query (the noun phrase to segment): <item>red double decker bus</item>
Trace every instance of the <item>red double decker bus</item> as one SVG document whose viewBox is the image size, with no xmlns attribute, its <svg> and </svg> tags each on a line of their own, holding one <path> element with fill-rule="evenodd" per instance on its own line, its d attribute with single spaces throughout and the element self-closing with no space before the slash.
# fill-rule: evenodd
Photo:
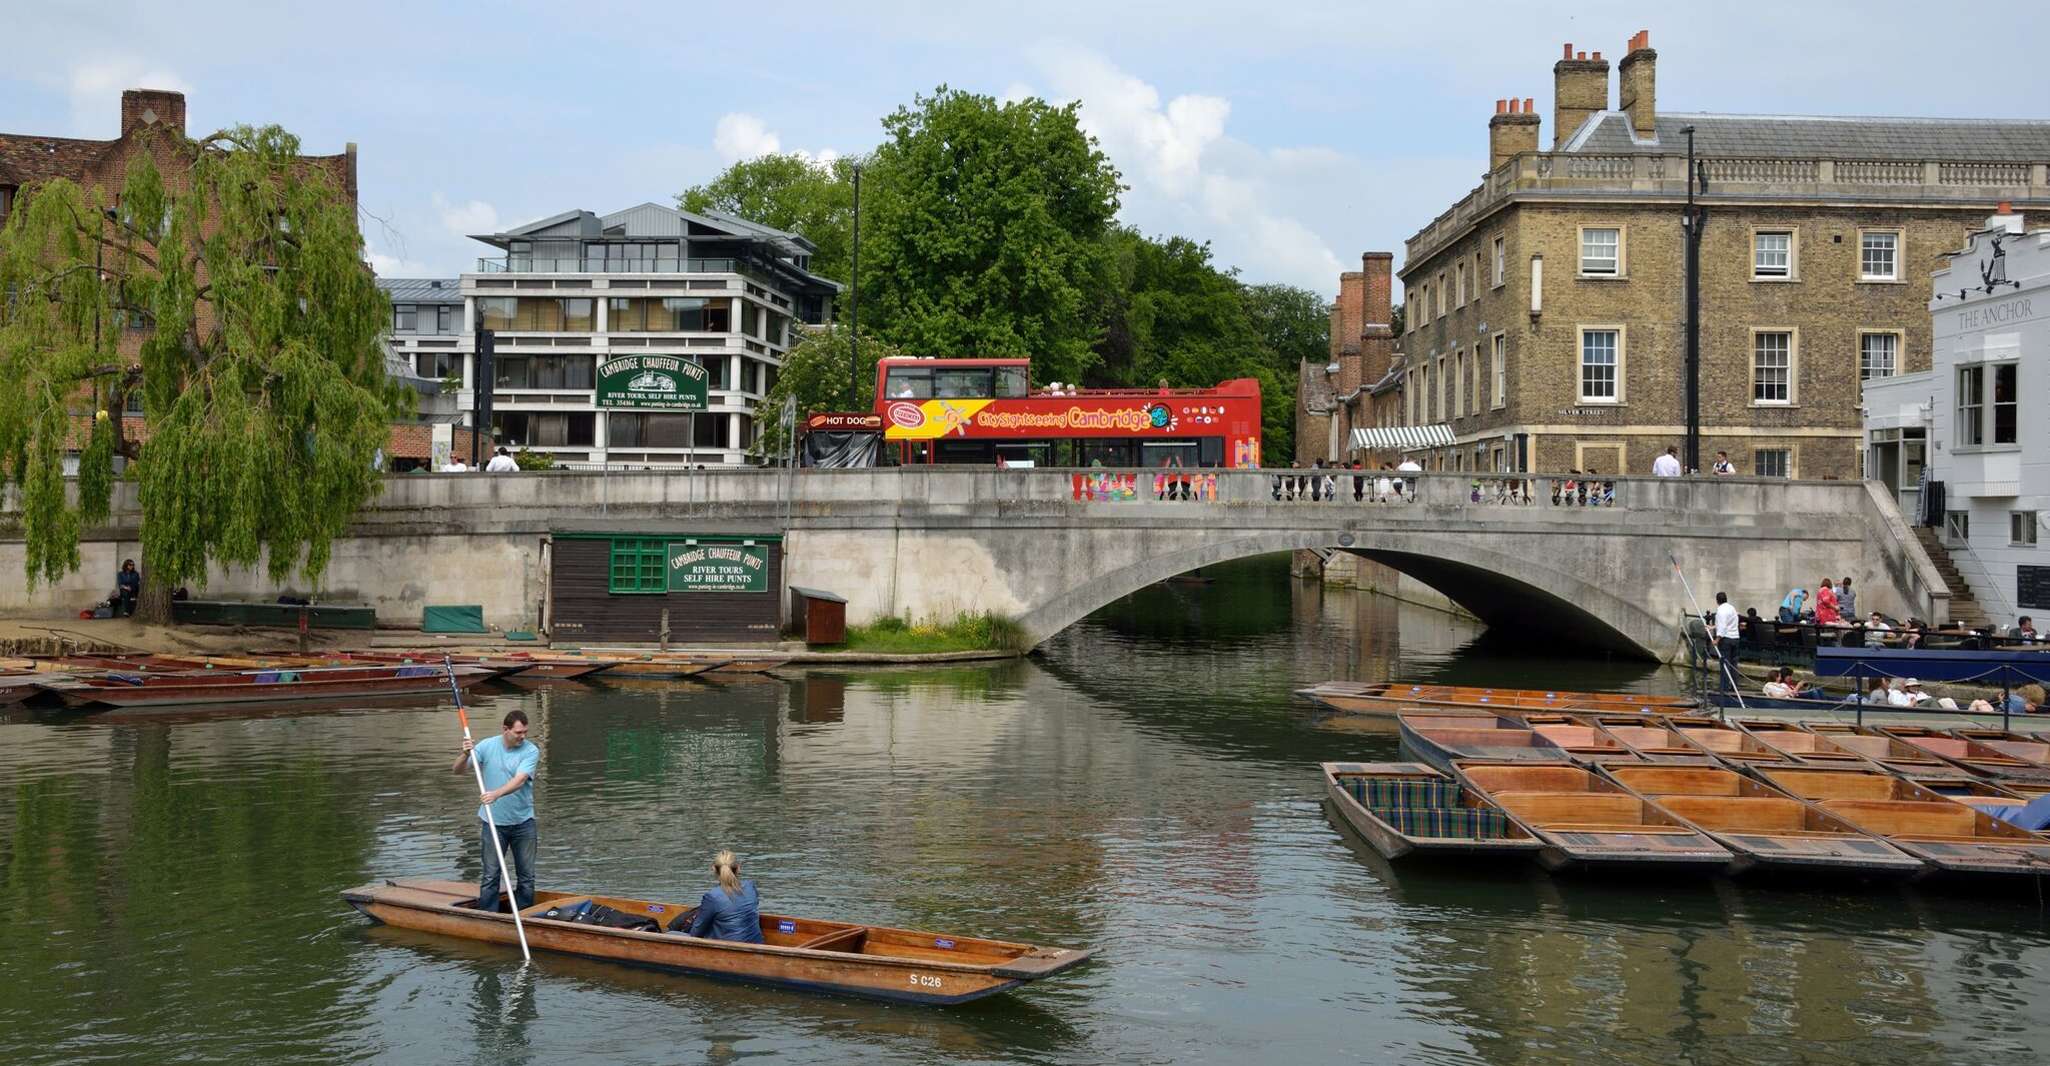
<svg viewBox="0 0 2050 1066">
<path fill-rule="evenodd" d="M 1255 467 L 1260 463 L 1261 395 L 1256 379 L 1236 379 L 1203 389 L 1100 389 L 1031 387 L 1027 358 L 954 359 L 891 358 L 878 362 L 875 413 L 882 417 L 885 441 L 900 463 L 972 463 L 1080 467 L 1136 467 Z"/>
</svg>

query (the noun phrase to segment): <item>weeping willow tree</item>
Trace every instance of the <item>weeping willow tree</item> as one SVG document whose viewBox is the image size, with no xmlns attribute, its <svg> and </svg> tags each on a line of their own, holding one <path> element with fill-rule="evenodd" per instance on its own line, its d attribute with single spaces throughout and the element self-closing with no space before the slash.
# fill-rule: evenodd
<svg viewBox="0 0 2050 1066">
<path fill-rule="evenodd" d="M 118 192 L 56 179 L 24 189 L 0 236 L 0 471 L 14 497 L 31 588 L 79 569 L 79 535 L 109 518 L 116 455 L 125 457 L 141 508 L 142 619 L 168 622 L 170 588 L 205 585 L 209 561 L 245 568 L 263 561 L 273 582 L 300 573 L 316 584 L 329 562 L 332 540 L 379 488 L 373 462 L 407 396 L 385 373 L 379 335 L 389 321 L 389 302 L 365 265 L 353 201 L 324 167 L 299 157 L 299 141 L 282 129 L 238 127 L 196 141 L 161 129 L 135 154 Z M 121 415 L 139 392 L 144 432 L 131 435 Z M 63 460 L 79 450 L 75 492 L 68 492 Z"/>
</svg>

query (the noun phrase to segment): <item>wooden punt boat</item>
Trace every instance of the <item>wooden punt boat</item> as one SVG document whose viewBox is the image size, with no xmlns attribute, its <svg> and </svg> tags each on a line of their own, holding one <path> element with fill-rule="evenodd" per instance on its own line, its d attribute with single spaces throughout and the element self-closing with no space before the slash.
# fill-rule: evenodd
<svg viewBox="0 0 2050 1066">
<path fill-rule="evenodd" d="M 148 673 L 71 678 L 39 682 L 38 688 L 73 707 L 107 706 L 137 708 L 318 699 L 356 699 L 403 695 L 446 693 L 449 683 L 448 670 L 423 665 L 292 668 L 250 671 L 219 671 L 160 674 Z M 468 687 L 493 676 L 489 670 L 458 666 L 453 670 L 457 686 Z"/>
<path fill-rule="evenodd" d="M 1618 740 L 1639 760 L 1652 763 L 1690 765 L 1720 765 L 1715 755 L 1664 720 L 1634 715 L 1623 716 L 1587 715 L 1581 718 Z"/>
<path fill-rule="evenodd" d="M 533 949 L 614 961 L 645 968 L 886 1000 L 939 1005 L 957 1004 L 1000 993 L 1077 966 L 1091 955 L 1087 949 L 1062 949 L 961 936 L 762 914 L 763 945 L 694 938 L 677 933 L 621 930 L 541 917 L 550 908 L 588 901 L 656 920 L 665 929 L 688 920 L 694 908 L 682 904 L 557 891 L 536 891 L 534 905 L 522 911 L 527 939 Z M 369 918 L 388 925 L 508 945 L 517 943 L 511 914 L 475 910 L 476 884 L 405 878 L 345 890 L 341 897 Z"/>
<path fill-rule="evenodd" d="M 1921 780 L 1913 782 L 1935 793 L 1998 816 L 2000 812 L 2026 805 L 2030 796 L 1995 783 L 1979 780 L 1968 781 L 1950 780 Z"/>
<path fill-rule="evenodd" d="M 1816 766 L 1835 766 L 1868 769 L 1873 765 L 1861 754 L 1838 745 L 1828 736 L 1807 730 L 1795 722 L 1779 720 L 1733 719 L 1731 724 L 1767 747 L 1784 755 L 1794 764 Z"/>
<path fill-rule="evenodd" d="M 1950 731 L 1953 736 L 1977 742 L 2004 754 L 2033 763 L 2050 767 L 2050 740 L 2041 735 L 1990 729 L 1961 728 Z M 2050 789 L 2050 784 L 2032 775 L 2027 778 L 2004 779 L 2001 784 L 2019 793 L 2038 794 Z"/>
<path fill-rule="evenodd" d="M 1296 693 L 1330 709 L 1347 713 L 1393 716 L 1412 708 L 1457 708 L 1485 712 L 1526 710 L 1547 711 L 1585 710 L 1612 713 L 1648 713 L 1692 709 L 1697 702 L 1685 697 L 1619 693 L 1358 682 L 1330 681 Z"/>
<path fill-rule="evenodd" d="M 1454 761 L 1464 759 L 1510 762 L 1567 763 L 1572 759 L 1569 752 L 1529 728 L 1521 719 L 1494 715 L 1462 714 L 1405 714 L 1398 717 L 1400 745 L 1422 762 L 1450 775 Z"/>
<path fill-rule="evenodd" d="M 1941 759 L 1932 753 L 1884 734 L 1841 723 L 1805 723 L 1802 728 L 1826 737 L 1839 747 L 1859 754 L 1874 768 L 1903 777 L 1935 779 L 1972 779 L 1974 775 Z"/>
<path fill-rule="evenodd" d="M 2014 754 L 1992 744 L 1925 727 L 1885 726 L 1874 731 L 1908 744 L 1981 777 L 1997 781 L 2022 781 L 2050 787 L 2050 766 L 2022 755 Z"/>
<path fill-rule="evenodd" d="M 1776 750 L 1746 732 L 1718 719 L 1691 717 L 1666 717 L 1666 724 L 1678 733 L 1727 764 L 1735 766 L 1786 764 L 1791 761 L 1785 753 Z"/>
<path fill-rule="evenodd" d="M 1718 766 L 1648 765 L 1641 763 L 1604 764 L 1601 770 L 1628 790 L 1706 834 L 1738 857 L 1731 873 L 1760 872 L 1837 873 L 1864 876 L 1906 877 L 1923 872 L 1926 864 L 1831 813 L 1733 769 Z"/>
<path fill-rule="evenodd" d="M 1597 726 L 1576 716 L 1549 714 L 1528 714 L 1522 716 L 1522 722 L 1533 732 L 1563 749 L 1575 761 L 1591 761 L 1603 759 L 1634 758 L 1634 753 L 1616 737 Z"/>
<path fill-rule="evenodd" d="M 9 706 L 22 702 L 40 692 L 37 684 L 47 676 L 28 672 L 16 674 L 0 675 L 0 707 Z"/>
<path fill-rule="evenodd" d="M 764 674 L 788 664 L 791 660 L 786 658 L 775 658 L 736 659 L 716 662 L 708 672 L 726 674 Z"/>
<path fill-rule="evenodd" d="M 1461 860 L 1528 859 L 1543 845 L 1533 836 L 1467 787 L 1420 763 L 1322 763 L 1321 767 L 1327 794 L 1339 816 L 1383 856 L 1391 860 L 1414 854 L 1420 857 L 1453 857 Z"/>
<path fill-rule="evenodd" d="M 1908 780 L 1873 770 L 1816 767 L 1762 768 L 1758 773 L 1770 784 L 1809 801 L 1930 864 L 1938 872 L 1955 875 L 2050 875 L 2050 839 L 2022 830 L 1971 806 Z"/>
<path fill-rule="evenodd" d="M 1550 869 L 1718 870 L 1731 864 L 1735 856 L 1715 841 L 1610 780 L 1579 766 L 1473 762 L 1463 760 L 1454 764 L 1455 777 L 1544 843 L 1537 856 Z"/>
</svg>

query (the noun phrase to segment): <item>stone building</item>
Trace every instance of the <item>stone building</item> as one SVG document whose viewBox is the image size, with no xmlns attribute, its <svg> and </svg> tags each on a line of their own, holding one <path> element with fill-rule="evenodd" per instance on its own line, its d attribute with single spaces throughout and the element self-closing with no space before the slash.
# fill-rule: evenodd
<svg viewBox="0 0 2050 1066">
<path fill-rule="evenodd" d="M 1928 274 L 2002 201 L 2050 207 L 2050 122 L 1660 113 L 1655 104 L 1655 54 L 1644 31 L 1629 42 L 1612 98 L 1609 61 L 1568 46 L 1556 65 L 1552 141 L 1543 149 L 1535 100 L 1499 100 L 1489 124 L 1490 162 L 1481 184 L 1407 241 L 1404 415 L 1408 425 L 1450 423 L 1456 443 L 1421 455 L 1433 469 L 1644 472 L 1667 445 L 1685 446 L 1685 176 L 1689 128 L 1705 173 L 1707 217 L 1700 249 L 1700 402 L 1702 466 L 1726 450 L 1739 474 L 1812 478 L 1860 476 L 1859 381 L 1929 367 Z"/>
<path fill-rule="evenodd" d="M 1399 375 L 1391 375 L 1396 357 L 1392 310 L 1392 252 L 1367 252 L 1362 255 L 1362 270 L 1341 274 L 1338 297 L 1331 309 L 1330 360 L 1322 365 L 1305 364 L 1299 368 L 1295 466 L 1306 467 L 1317 461 L 1347 463 L 1357 459 L 1376 465 L 1384 455 L 1361 450 L 1357 431 L 1366 427 L 1394 424 L 1384 420 L 1395 407 L 1387 395 L 1390 380 L 1399 382 Z M 1377 395 L 1383 414 L 1374 414 Z"/>
</svg>

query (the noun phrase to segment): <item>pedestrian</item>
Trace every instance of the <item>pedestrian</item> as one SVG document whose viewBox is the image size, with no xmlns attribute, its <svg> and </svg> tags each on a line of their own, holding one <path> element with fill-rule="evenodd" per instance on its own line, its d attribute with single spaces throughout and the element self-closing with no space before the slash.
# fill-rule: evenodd
<svg viewBox="0 0 2050 1066">
<path fill-rule="evenodd" d="M 124 617 L 133 617 L 140 589 L 140 576 L 133 559 L 125 559 L 117 576 L 117 591 L 119 612 Z"/>
<path fill-rule="evenodd" d="M 1719 590 L 1715 595 L 1716 608 L 1713 615 L 1712 646 L 1720 658 L 1727 664 L 1734 664 L 1736 660 L 1736 646 L 1740 638 L 1738 610 L 1728 601 L 1727 594 Z"/>
<path fill-rule="evenodd" d="M 1858 616 L 1856 608 L 1856 597 L 1852 587 L 1852 579 L 1848 576 L 1844 576 L 1841 581 L 1836 591 L 1838 612 L 1845 620 L 1855 620 Z"/>
<path fill-rule="evenodd" d="M 495 454 L 485 467 L 485 472 L 495 473 L 516 472 L 519 468 L 517 463 L 509 454 L 506 448 L 501 446 L 497 448 Z"/>
<path fill-rule="evenodd" d="M 1368 479 L 1365 473 L 1364 463 L 1355 459 L 1349 466 L 1353 471 L 1353 494 L 1356 502 L 1362 502 L 1365 498 Z"/>
<path fill-rule="evenodd" d="M 1736 473 L 1734 466 L 1730 461 L 1726 451 L 1719 450 L 1715 461 L 1712 467 L 1712 473 L 1717 476 L 1730 476 Z"/>
<path fill-rule="evenodd" d="M 461 459 L 451 455 L 450 459 L 442 468 L 442 472 L 468 472 L 469 468 L 463 463 Z"/>
<path fill-rule="evenodd" d="M 1818 625 L 1833 626 L 1841 622 L 1837 597 L 1830 578 L 1824 578 L 1821 582 L 1815 598 L 1815 616 Z"/>
<path fill-rule="evenodd" d="M 538 745 L 527 740 L 529 722 L 525 712 L 515 709 L 504 715 L 501 734 L 474 744 L 465 739 L 464 749 L 451 770 L 463 773 L 473 756 L 482 773 L 485 788 L 477 814 L 484 863 L 476 908 L 493 912 L 498 909 L 502 873 L 492 831 L 493 824 L 514 868 L 514 905 L 523 909 L 533 904 L 535 880 L 536 825 L 532 786 L 539 759 Z"/>
<path fill-rule="evenodd" d="M 1653 475 L 1657 477 L 1681 477 L 1682 470 L 1677 454 L 1677 447 L 1669 446 L 1664 453 L 1657 457 L 1653 463 L 1652 470 Z"/>
</svg>

